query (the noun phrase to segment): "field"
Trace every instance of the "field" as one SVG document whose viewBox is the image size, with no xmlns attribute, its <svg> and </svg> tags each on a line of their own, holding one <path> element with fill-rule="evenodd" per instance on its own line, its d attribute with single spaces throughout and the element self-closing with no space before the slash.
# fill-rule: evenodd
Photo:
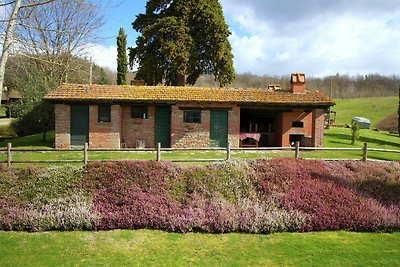
<svg viewBox="0 0 400 267">
<path fill-rule="evenodd" d="M 357 116 L 366 118 L 370 119 L 372 128 L 375 127 L 375 124 L 389 116 L 393 114 L 397 113 L 398 97 L 373 97 L 369 98 L 342 99 L 335 99 L 336 105 L 330 109 L 337 112 L 336 121 L 337 124 L 350 124 L 352 118 Z"/>
<path fill-rule="evenodd" d="M 129 231 L 125 230 L 96 232 L 48 232 L 42 233 L 0 232 L 1 266 L 94 266 L 243 266 L 400 266 L 400 233 L 385 234 L 345 232 L 341 231 L 331 232 L 300 233 L 282 233 L 267 235 L 233 234 L 223 234 L 217 235 L 196 233 L 180 234 L 146 230 Z"/>
</svg>

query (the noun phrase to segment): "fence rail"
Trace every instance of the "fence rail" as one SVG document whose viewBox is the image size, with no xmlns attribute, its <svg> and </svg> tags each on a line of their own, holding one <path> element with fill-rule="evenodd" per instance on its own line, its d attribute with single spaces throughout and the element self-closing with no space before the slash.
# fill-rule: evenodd
<svg viewBox="0 0 400 267">
<path fill-rule="evenodd" d="M 162 152 L 183 151 L 226 151 L 226 155 L 224 158 L 214 159 L 173 159 L 168 161 L 177 162 L 211 162 L 222 161 L 231 159 L 232 151 L 294 151 L 294 158 L 299 158 L 302 151 L 362 151 L 363 154 L 361 160 L 366 162 L 368 159 L 368 152 L 371 151 L 377 152 L 396 153 L 400 154 L 400 150 L 372 148 L 368 148 L 368 144 L 365 142 L 362 148 L 338 148 L 316 147 L 300 147 L 299 142 L 296 142 L 294 147 L 257 147 L 235 148 L 231 148 L 229 144 L 228 144 L 227 148 L 161 148 L 161 144 L 159 142 L 156 148 L 147 148 L 143 149 L 133 148 L 109 149 L 88 148 L 88 144 L 86 142 L 83 148 L 59 149 L 35 149 L 13 148 L 11 143 L 7 143 L 7 148 L 2 150 L 6 152 L 7 160 L 0 161 L 0 163 L 7 163 L 7 167 L 11 167 L 13 163 L 82 163 L 85 165 L 90 161 L 97 161 L 101 162 L 114 161 L 119 161 L 121 160 L 103 159 L 89 160 L 89 152 L 138 152 L 156 152 L 155 161 L 162 161 Z M 62 152 L 82 152 L 82 159 L 70 159 L 48 160 L 13 160 L 13 152 Z"/>
</svg>

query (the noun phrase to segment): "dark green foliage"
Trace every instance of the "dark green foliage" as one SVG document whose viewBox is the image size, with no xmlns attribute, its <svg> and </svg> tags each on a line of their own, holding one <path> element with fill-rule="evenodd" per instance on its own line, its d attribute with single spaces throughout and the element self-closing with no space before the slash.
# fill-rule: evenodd
<svg viewBox="0 0 400 267">
<path fill-rule="evenodd" d="M 177 85 L 180 77 L 187 75 L 186 83 L 193 85 L 201 74 L 212 74 L 221 87 L 234 81 L 233 57 L 231 50 L 231 46 L 228 40 L 230 33 L 224 19 L 221 5 L 217 0 L 175 1 L 148 0 L 146 6 L 146 13 L 138 15 L 132 27 L 141 34 L 137 39 L 135 48 L 130 48 L 130 65 L 138 64 L 137 79 L 143 79 L 148 85 L 155 85 L 163 82 L 167 85 Z"/>
<path fill-rule="evenodd" d="M 94 69 L 93 70 L 95 74 L 98 73 L 96 78 L 96 76 L 95 75 L 95 79 L 94 83 L 97 84 L 108 84 L 110 83 L 107 77 L 107 75 L 106 71 L 102 68 L 96 65 L 93 65 Z"/>
<path fill-rule="evenodd" d="M 351 129 L 351 145 L 354 145 L 356 141 L 359 137 L 359 132 L 360 128 L 358 124 L 354 122 L 353 124 L 352 122 Z"/>
<path fill-rule="evenodd" d="M 127 36 L 123 28 L 120 28 L 119 31 L 117 38 L 117 84 L 119 85 L 123 85 L 127 84 L 126 79 L 128 64 L 126 49 L 126 42 Z"/>
<path fill-rule="evenodd" d="M 30 75 L 18 77 L 15 80 L 15 85 L 21 94 L 21 99 L 18 101 L 13 103 L 12 109 L 17 119 L 12 125 L 18 135 L 23 136 L 37 133 L 44 132 L 43 138 L 45 142 L 46 132 L 53 129 L 54 129 L 54 106 L 50 103 L 46 102 L 42 100 L 43 96 L 48 92 L 56 88 L 58 84 L 55 80 L 46 78 L 32 68 Z"/>
</svg>

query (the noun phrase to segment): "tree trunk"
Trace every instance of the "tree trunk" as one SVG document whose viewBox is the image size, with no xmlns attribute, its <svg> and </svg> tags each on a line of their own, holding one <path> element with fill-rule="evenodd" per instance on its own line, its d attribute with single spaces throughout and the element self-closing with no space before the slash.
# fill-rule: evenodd
<svg viewBox="0 0 400 267">
<path fill-rule="evenodd" d="M 21 0 L 15 0 L 14 7 L 7 26 L 4 40 L 2 52 L 0 62 L 0 99 L 1 101 L 3 90 L 5 71 L 5 69 L 9 53 L 9 50 L 11 45 L 13 41 L 14 34 L 14 30 L 16 25 L 16 21 L 19 10 L 21 6 Z M 1 106 L 1 102 L 0 100 L 0 104 Z"/>
<path fill-rule="evenodd" d="M 186 78 L 184 74 L 177 74 L 177 82 L 176 86 L 185 86 L 186 82 Z"/>
</svg>

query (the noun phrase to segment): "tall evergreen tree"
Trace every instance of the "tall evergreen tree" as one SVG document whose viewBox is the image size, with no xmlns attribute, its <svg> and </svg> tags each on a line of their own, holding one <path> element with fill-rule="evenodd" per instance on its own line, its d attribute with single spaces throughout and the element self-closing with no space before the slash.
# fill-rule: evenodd
<svg viewBox="0 0 400 267">
<path fill-rule="evenodd" d="M 133 28 L 141 34 L 137 39 L 135 48 L 130 48 L 130 66 L 138 65 L 137 79 L 143 79 L 148 85 L 155 85 L 163 82 L 167 85 L 177 85 L 182 76 L 186 76 L 186 83 L 193 85 L 201 74 L 212 74 L 221 87 L 234 81 L 233 56 L 231 52 L 231 46 L 228 40 L 230 33 L 228 26 L 225 22 L 221 6 L 218 0 L 148 0 L 146 6 L 146 13 L 138 15 L 133 23 Z"/>
<path fill-rule="evenodd" d="M 126 49 L 126 40 L 127 36 L 123 28 L 120 28 L 119 31 L 117 38 L 117 84 L 119 85 L 123 85 L 127 84 L 126 81 L 126 76 L 128 68 L 128 63 Z"/>
</svg>

